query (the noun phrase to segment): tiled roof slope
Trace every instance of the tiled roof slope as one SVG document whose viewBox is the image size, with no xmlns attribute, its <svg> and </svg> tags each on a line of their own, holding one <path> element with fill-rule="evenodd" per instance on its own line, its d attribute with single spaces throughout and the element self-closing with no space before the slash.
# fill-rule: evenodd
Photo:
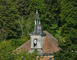
<svg viewBox="0 0 77 60">
<path fill-rule="evenodd" d="M 30 40 L 28 41 L 16 49 L 15 51 L 21 51 L 19 52 L 24 51 L 29 51 L 30 49 L 30 45 L 31 41 Z"/>
<path fill-rule="evenodd" d="M 45 43 L 43 49 L 43 53 L 51 53 L 59 51 L 60 49 L 58 46 L 58 41 L 50 34 L 46 31 L 44 31 L 46 34 Z"/>
<path fill-rule="evenodd" d="M 43 47 L 43 51 L 42 49 L 43 53 L 51 53 L 59 51 L 60 49 L 58 46 L 58 41 L 50 34 L 46 31 L 43 32 L 46 33 L 45 42 L 44 46 Z M 29 51 L 30 49 L 30 45 L 31 41 L 29 39 L 29 41 L 25 43 L 15 50 L 24 51 Z"/>
</svg>

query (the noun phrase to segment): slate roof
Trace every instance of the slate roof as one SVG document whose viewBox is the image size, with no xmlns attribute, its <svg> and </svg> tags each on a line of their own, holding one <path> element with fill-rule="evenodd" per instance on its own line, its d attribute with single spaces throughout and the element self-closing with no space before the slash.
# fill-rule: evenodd
<svg viewBox="0 0 77 60">
<path fill-rule="evenodd" d="M 45 42 L 43 49 L 42 48 L 43 53 L 53 53 L 59 51 L 60 49 L 58 46 L 58 41 L 50 34 L 46 31 L 43 32 L 46 33 Z M 30 46 L 31 42 L 30 40 L 28 41 L 22 45 L 18 48 L 15 50 L 24 51 L 29 51 L 30 50 Z"/>
</svg>

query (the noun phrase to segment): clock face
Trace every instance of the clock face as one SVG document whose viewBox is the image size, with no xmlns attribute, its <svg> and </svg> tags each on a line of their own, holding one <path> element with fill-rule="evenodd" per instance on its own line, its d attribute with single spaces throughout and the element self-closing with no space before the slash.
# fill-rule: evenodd
<svg viewBox="0 0 77 60">
<path fill-rule="evenodd" d="M 34 44 L 37 44 L 37 40 L 34 40 Z"/>
</svg>

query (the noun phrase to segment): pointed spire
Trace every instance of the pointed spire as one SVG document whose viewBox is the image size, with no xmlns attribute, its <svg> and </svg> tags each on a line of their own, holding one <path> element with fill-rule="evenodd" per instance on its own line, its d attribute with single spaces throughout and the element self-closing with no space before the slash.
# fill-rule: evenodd
<svg viewBox="0 0 77 60">
<path fill-rule="evenodd" d="M 36 13 L 35 20 L 40 20 L 38 10 L 36 10 Z"/>
<path fill-rule="evenodd" d="M 33 33 L 29 34 L 32 35 L 30 34 L 39 35 L 45 35 L 43 32 L 41 25 L 41 24 L 39 16 L 38 10 L 36 10 L 35 21 L 34 20 L 35 24 Z"/>
</svg>

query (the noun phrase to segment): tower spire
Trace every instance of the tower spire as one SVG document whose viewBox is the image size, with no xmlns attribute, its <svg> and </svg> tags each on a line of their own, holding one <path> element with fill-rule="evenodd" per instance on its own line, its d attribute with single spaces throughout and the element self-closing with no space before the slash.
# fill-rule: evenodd
<svg viewBox="0 0 77 60">
<path fill-rule="evenodd" d="M 36 10 L 35 20 L 40 20 L 38 10 Z"/>
<path fill-rule="evenodd" d="M 36 10 L 35 21 L 34 20 L 35 24 L 34 29 L 32 34 L 37 35 L 45 35 L 43 32 L 40 20 L 38 10 Z"/>
</svg>

